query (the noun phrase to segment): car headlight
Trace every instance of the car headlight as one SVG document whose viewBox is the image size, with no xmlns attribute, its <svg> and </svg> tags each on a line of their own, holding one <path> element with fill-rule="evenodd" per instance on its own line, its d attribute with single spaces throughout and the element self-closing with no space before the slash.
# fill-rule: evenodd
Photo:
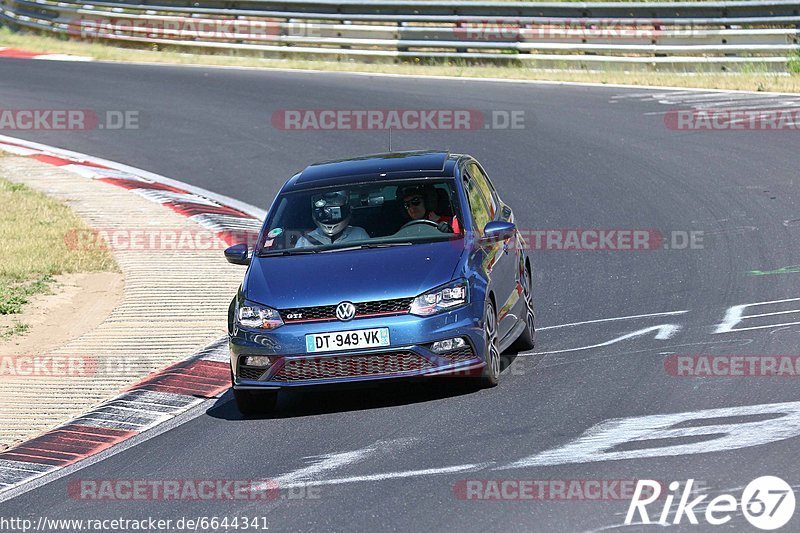
<svg viewBox="0 0 800 533">
<path fill-rule="evenodd" d="M 237 309 L 236 318 L 239 325 L 246 328 L 254 328 L 271 330 L 281 326 L 284 324 L 278 311 L 269 307 L 251 303 L 246 301 L 245 304 Z"/>
<path fill-rule="evenodd" d="M 468 302 L 468 284 L 466 280 L 461 279 L 418 296 L 413 301 L 409 313 L 420 316 L 427 316 L 446 311 L 464 305 Z"/>
</svg>

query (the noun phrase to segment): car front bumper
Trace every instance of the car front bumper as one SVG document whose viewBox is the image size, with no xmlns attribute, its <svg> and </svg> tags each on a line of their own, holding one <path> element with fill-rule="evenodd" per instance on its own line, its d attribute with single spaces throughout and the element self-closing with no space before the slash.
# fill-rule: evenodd
<svg viewBox="0 0 800 533">
<path fill-rule="evenodd" d="M 428 317 L 420 317 L 408 314 L 360 319 L 345 322 L 335 321 L 296 323 L 287 324 L 268 332 L 237 328 L 230 337 L 229 341 L 234 389 L 273 389 L 363 382 L 429 376 L 469 376 L 485 366 L 483 330 L 469 305 L 455 310 Z M 372 328 L 389 328 L 390 345 L 377 348 L 317 353 L 306 353 L 305 334 L 342 332 Z M 433 342 L 449 339 L 462 336 L 466 341 L 467 347 L 442 354 L 435 353 L 429 349 Z M 272 364 L 266 369 L 243 366 L 243 357 L 254 355 L 268 356 Z"/>
</svg>

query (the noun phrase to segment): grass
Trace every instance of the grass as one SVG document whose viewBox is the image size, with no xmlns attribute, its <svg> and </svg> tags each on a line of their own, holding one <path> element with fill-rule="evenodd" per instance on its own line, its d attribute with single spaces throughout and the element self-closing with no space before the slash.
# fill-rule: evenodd
<svg viewBox="0 0 800 533">
<path fill-rule="evenodd" d="M 48 286 L 53 280 L 52 276 L 48 275 L 40 275 L 32 280 L 4 279 L 0 279 L 0 315 L 19 314 L 22 310 L 23 306 L 28 302 L 28 298 L 35 294 L 47 292 Z"/>
<path fill-rule="evenodd" d="M 800 74 L 800 49 L 794 53 L 794 54 L 788 63 L 787 67 L 790 73 L 795 74 L 795 75 Z"/>
<path fill-rule="evenodd" d="M 7 339 L 16 335 L 22 334 L 28 331 L 29 326 L 16 320 L 12 326 L 0 332 L 0 339 Z"/>
<path fill-rule="evenodd" d="M 6 28 L 0 28 L 0 46 L 21 48 L 41 53 L 59 53 L 89 56 L 99 60 L 145 62 L 193 65 L 303 69 L 343 72 L 385 73 L 442 76 L 601 83 L 606 84 L 650 85 L 696 88 L 800 93 L 800 56 L 788 64 L 790 74 L 768 73 L 755 57 L 753 64 L 742 66 L 744 72 L 732 73 L 713 71 L 694 73 L 642 72 L 615 70 L 598 71 L 562 70 L 546 70 L 517 65 L 478 65 L 447 61 L 436 61 L 393 63 L 365 63 L 348 60 L 332 61 L 305 59 L 271 59 L 255 57 L 242 53 L 194 54 L 178 50 L 152 50 L 104 45 L 100 43 L 68 40 L 50 36 L 12 32 Z"/>
<path fill-rule="evenodd" d="M 115 271 L 117 267 L 109 251 L 101 248 L 73 249 L 67 246 L 67 236 L 89 229 L 67 206 L 26 186 L 0 178 L 0 204 L 3 208 L 0 212 L 0 257 L 4 258 L 0 264 L 0 315 L 20 314 L 32 295 L 49 291 L 55 276 L 66 273 L 106 271 Z M 24 332 L 26 328 L 24 324 L 17 322 L 0 333 L 4 337 Z"/>
</svg>

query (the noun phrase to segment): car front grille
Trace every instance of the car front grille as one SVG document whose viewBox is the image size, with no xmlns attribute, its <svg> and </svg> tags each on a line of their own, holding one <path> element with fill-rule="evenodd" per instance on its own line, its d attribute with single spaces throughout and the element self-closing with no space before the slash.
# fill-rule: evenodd
<svg viewBox="0 0 800 533">
<path fill-rule="evenodd" d="M 476 358 L 475 354 L 470 346 L 465 346 L 465 347 L 449 352 L 443 353 L 437 355 L 452 364 L 464 362 L 472 360 Z"/>
<path fill-rule="evenodd" d="M 356 303 L 356 313 L 354 318 L 363 318 L 372 316 L 408 313 L 412 302 L 414 298 L 401 298 L 395 299 Z M 308 307 L 285 309 L 280 310 L 281 317 L 285 323 L 297 323 L 332 320 L 337 320 L 336 313 L 336 305 L 328 305 L 326 306 Z"/>
<path fill-rule="evenodd" d="M 314 380 L 400 374 L 433 368 L 434 366 L 429 360 L 411 351 L 400 351 L 396 352 L 353 356 L 333 356 L 298 359 L 287 359 L 283 367 L 271 380 L 284 382 Z"/>
<path fill-rule="evenodd" d="M 253 380 L 259 380 L 263 374 L 267 371 L 267 368 L 259 367 L 254 367 L 246 366 L 240 363 L 238 376 L 240 379 Z"/>
</svg>

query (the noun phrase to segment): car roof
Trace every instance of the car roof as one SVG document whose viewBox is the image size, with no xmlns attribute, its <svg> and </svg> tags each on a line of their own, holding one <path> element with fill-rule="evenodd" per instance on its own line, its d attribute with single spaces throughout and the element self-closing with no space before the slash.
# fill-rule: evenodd
<svg viewBox="0 0 800 533">
<path fill-rule="evenodd" d="M 402 179 L 425 178 L 454 178 L 456 161 L 462 156 L 444 151 L 406 151 L 376 154 L 312 164 L 290 178 L 284 186 L 283 192 L 287 192 L 322 187 L 368 182 L 377 182 Z"/>
</svg>

